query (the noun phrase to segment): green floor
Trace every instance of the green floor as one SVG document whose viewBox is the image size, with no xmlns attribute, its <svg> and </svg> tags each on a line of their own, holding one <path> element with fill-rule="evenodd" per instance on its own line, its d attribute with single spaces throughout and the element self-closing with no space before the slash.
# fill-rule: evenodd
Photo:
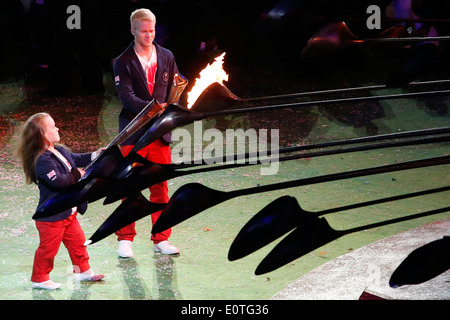
<svg viewBox="0 0 450 320">
<path fill-rule="evenodd" d="M 77 151 L 89 151 L 106 144 L 116 135 L 116 122 L 120 104 L 110 87 L 103 97 L 85 97 L 28 99 L 22 82 L 9 81 L 2 84 L 0 91 L 0 108 L 2 123 L 0 153 L 0 299 L 26 300 L 31 299 L 71 299 L 112 300 L 149 299 L 201 300 L 208 299 L 242 299 L 267 300 L 297 278 L 324 263 L 355 249 L 399 232 L 449 217 L 446 213 L 347 235 L 306 255 L 271 273 L 255 276 L 254 272 L 257 266 L 278 241 L 242 259 L 232 262 L 227 260 L 228 249 L 234 238 L 244 224 L 263 207 L 280 196 L 286 194 L 295 196 L 304 210 L 316 211 L 348 204 L 447 185 L 450 178 L 450 165 L 443 165 L 319 184 L 235 198 L 209 209 L 174 227 L 171 242 L 180 249 L 180 257 L 171 257 L 153 253 L 150 238 L 151 223 L 149 217 L 137 222 L 138 235 L 133 243 L 134 259 L 119 259 L 116 253 L 118 243 L 113 235 L 89 247 L 91 265 L 95 272 L 107 274 L 104 282 L 91 284 L 74 283 L 67 250 L 61 246 L 51 276 L 52 280 L 63 284 L 57 291 L 36 290 L 31 288 L 30 278 L 34 252 L 39 242 L 37 231 L 31 218 L 38 200 L 37 186 L 25 184 L 21 169 L 11 155 L 15 130 L 30 115 L 39 111 L 47 111 L 54 115 L 61 133 L 62 141 Z M 450 154 L 450 143 L 386 149 L 283 162 L 276 176 L 260 176 L 258 166 L 198 174 L 169 180 L 170 194 L 188 182 L 198 182 L 217 190 L 227 191 L 300 178 Z M 344 229 L 437 208 L 449 205 L 450 192 L 437 194 L 334 214 L 325 217 L 334 229 Z M 374 121 L 382 134 L 450 125 L 450 114 L 440 115 L 424 110 L 415 100 L 381 101 L 386 117 Z M 354 127 L 329 118 L 313 107 L 308 112 L 314 119 L 306 141 L 294 140 L 288 141 L 289 145 L 321 141 L 325 137 L 329 140 L 345 139 L 365 135 L 364 128 Z M 99 201 L 89 205 L 89 210 L 79 220 L 88 238 L 119 204 L 104 205 Z M 235 126 L 244 125 L 250 120 L 246 116 L 231 119 Z M 90 114 L 89 105 L 97 105 L 99 112 Z M 204 125 L 213 127 L 216 123 L 211 119 Z M 288 119 L 296 113 L 290 109 Z M 64 124 L 58 124 L 59 119 L 64 119 Z"/>
</svg>

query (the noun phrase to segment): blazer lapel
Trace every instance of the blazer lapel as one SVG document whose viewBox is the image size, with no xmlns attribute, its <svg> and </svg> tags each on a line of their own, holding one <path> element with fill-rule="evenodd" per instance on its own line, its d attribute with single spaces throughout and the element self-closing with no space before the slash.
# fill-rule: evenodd
<svg viewBox="0 0 450 320">
<path fill-rule="evenodd" d="M 76 166 L 75 164 L 64 148 L 58 147 L 54 148 L 66 159 L 72 168 L 76 168 Z M 55 154 L 49 151 L 51 155 L 52 156 L 61 164 L 62 168 L 64 168 L 65 171 L 68 172 L 70 171 L 66 163 Z"/>
<path fill-rule="evenodd" d="M 134 40 L 130 46 L 129 45 L 128 51 L 130 59 L 131 64 L 135 69 L 140 78 L 144 85 L 148 92 L 147 78 L 146 80 L 145 72 L 134 50 Z"/>
<path fill-rule="evenodd" d="M 75 168 L 77 167 L 73 159 L 69 154 L 64 148 L 58 148 L 58 149 L 60 152 L 64 157 L 70 164 L 73 167 L 71 168 Z"/>
<path fill-rule="evenodd" d="M 144 71 L 140 62 L 137 57 L 136 58 L 131 61 L 133 62 L 131 62 L 133 66 L 136 70 L 139 76 L 139 77 L 145 86 L 146 88 L 147 86 L 147 82 Z"/>
<path fill-rule="evenodd" d="M 162 60 L 162 55 L 160 54 L 160 50 L 159 45 L 155 42 L 154 41 L 155 51 L 157 55 L 157 66 L 155 77 L 155 79 L 161 79 L 162 78 L 161 71 L 162 73 L 162 68 L 158 68 L 158 66 L 160 66 L 162 65 L 161 58 Z M 157 81 L 155 80 L 155 90 L 157 86 L 159 86 L 160 81 Z"/>
</svg>

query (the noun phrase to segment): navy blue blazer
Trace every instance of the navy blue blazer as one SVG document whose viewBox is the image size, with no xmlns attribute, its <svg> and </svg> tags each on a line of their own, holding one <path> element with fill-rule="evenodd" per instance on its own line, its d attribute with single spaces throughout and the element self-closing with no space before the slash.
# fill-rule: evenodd
<svg viewBox="0 0 450 320">
<path fill-rule="evenodd" d="M 76 167 L 85 167 L 91 160 L 91 153 L 82 153 L 80 154 L 74 153 L 62 147 L 57 146 L 56 148 L 69 162 L 72 167 L 70 172 L 67 167 L 58 157 L 48 150 L 43 153 L 38 159 L 36 165 L 36 174 L 40 196 L 39 203 L 36 211 L 39 211 L 47 201 L 66 188 L 76 183 L 81 176 Z M 49 217 L 36 219 L 38 221 L 58 221 L 63 220 L 70 216 L 73 210 L 69 209 L 65 211 Z M 87 203 L 79 204 L 77 211 L 82 214 L 87 210 Z"/>
<path fill-rule="evenodd" d="M 122 109 L 119 115 L 119 131 L 120 133 L 133 118 L 148 104 L 155 98 L 160 104 L 167 102 L 175 74 L 179 72 L 172 52 L 154 42 L 157 55 L 157 67 L 153 95 L 149 93 L 145 72 L 134 50 L 134 40 L 123 53 L 115 59 L 113 66 L 115 85 L 122 105 Z M 124 145 L 134 145 L 142 134 L 151 126 L 148 124 L 142 128 L 121 144 Z M 163 140 L 170 144 L 171 138 L 170 133 L 163 137 Z"/>
</svg>

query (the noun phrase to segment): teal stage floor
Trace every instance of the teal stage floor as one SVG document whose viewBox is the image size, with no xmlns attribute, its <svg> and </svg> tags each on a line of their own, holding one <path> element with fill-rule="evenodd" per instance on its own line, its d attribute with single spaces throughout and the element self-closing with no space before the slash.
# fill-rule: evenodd
<svg viewBox="0 0 450 320">
<path fill-rule="evenodd" d="M 213 207 L 174 227 L 170 241 L 180 249 L 181 254 L 176 257 L 154 254 L 150 240 L 151 222 L 148 216 L 137 223 L 138 234 L 133 244 L 134 258 L 122 259 L 116 255 L 117 241 L 114 235 L 88 247 L 91 265 L 95 272 L 107 274 L 103 282 L 90 284 L 74 282 L 70 260 L 65 248 L 61 246 L 51 276 L 52 280 L 63 284 L 56 292 L 31 289 L 30 277 L 34 253 L 39 241 L 37 231 L 31 218 L 37 205 L 38 191 L 36 186 L 25 184 L 21 168 L 12 156 L 15 135 L 19 126 L 32 114 L 42 111 L 49 112 L 55 119 L 64 143 L 77 152 L 92 151 L 107 144 L 117 133 L 117 119 L 120 105 L 111 82 L 111 75 L 105 73 L 106 92 L 102 95 L 62 97 L 56 98 L 41 96 L 25 86 L 23 81 L 11 79 L 3 82 L 0 88 L 0 195 L 0 299 L 9 300 L 53 299 L 58 300 L 156 300 L 160 299 L 191 300 L 268 300 L 300 277 L 320 266 L 356 249 L 401 232 L 450 217 L 448 212 L 428 217 L 350 234 L 328 244 L 272 272 L 257 276 L 253 273 L 257 266 L 278 241 L 242 259 L 231 262 L 227 260 L 228 249 L 242 226 L 255 214 L 270 202 L 283 195 L 295 196 L 304 210 L 316 211 L 379 198 L 448 185 L 450 178 L 450 165 L 443 165 L 350 179 L 239 197 Z M 305 110 L 285 109 L 275 113 L 251 114 L 203 121 L 203 128 L 280 128 L 280 146 L 288 146 L 359 137 L 377 133 L 381 134 L 448 126 L 450 122 L 450 113 L 439 113 L 425 108 L 426 100 L 404 99 L 383 101 L 367 105 L 384 108 L 384 116 L 373 120 L 370 126 L 347 123 L 325 108 L 311 107 Z M 450 143 L 445 143 L 400 147 L 283 162 L 275 176 L 261 176 L 257 166 L 203 173 L 169 180 L 170 194 L 186 183 L 197 182 L 218 190 L 227 191 L 301 178 L 450 154 Z M 450 205 L 450 192 L 445 192 L 333 214 L 326 218 L 334 229 L 345 229 L 438 208 Z M 89 205 L 89 209 L 79 220 L 88 238 L 115 209 L 118 203 L 105 206 L 99 201 Z M 299 85 L 288 90 L 315 90 L 314 84 L 308 87 Z M 442 106 L 450 107 L 448 96 L 439 100 Z M 390 89 L 384 93 L 402 93 L 408 90 Z M 330 81 L 328 88 L 339 87 Z M 187 125 L 187 130 L 193 130 L 193 125 Z"/>
</svg>

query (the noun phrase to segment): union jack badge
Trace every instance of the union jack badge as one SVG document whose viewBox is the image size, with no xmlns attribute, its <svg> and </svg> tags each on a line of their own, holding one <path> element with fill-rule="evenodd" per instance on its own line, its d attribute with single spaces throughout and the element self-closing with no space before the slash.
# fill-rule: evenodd
<svg viewBox="0 0 450 320">
<path fill-rule="evenodd" d="M 53 181 L 56 177 L 56 173 L 55 170 L 51 170 L 53 171 L 50 171 L 47 175 L 48 178 Z"/>
</svg>

